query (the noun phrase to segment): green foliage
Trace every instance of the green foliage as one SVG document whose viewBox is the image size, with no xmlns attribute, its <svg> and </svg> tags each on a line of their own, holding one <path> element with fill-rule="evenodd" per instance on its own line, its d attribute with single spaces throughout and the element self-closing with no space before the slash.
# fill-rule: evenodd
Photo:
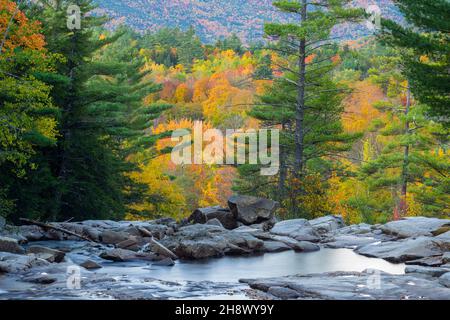
<svg viewBox="0 0 450 320">
<path fill-rule="evenodd" d="M 403 72 L 411 83 L 411 87 L 415 97 L 430 108 L 429 114 L 437 118 L 437 121 L 449 124 L 450 86 L 450 75 L 448 71 L 450 67 L 449 22 L 450 2 L 446 0 L 425 1 L 417 0 L 397 0 L 396 4 L 409 23 L 405 27 L 391 20 L 383 20 L 383 34 L 384 40 L 392 45 L 410 49 L 404 60 L 405 68 Z"/>
</svg>

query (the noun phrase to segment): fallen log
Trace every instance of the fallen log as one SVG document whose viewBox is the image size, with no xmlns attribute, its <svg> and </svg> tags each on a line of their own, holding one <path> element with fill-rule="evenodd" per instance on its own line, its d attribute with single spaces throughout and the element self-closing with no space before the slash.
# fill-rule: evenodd
<svg viewBox="0 0 450 320">
<path fill-rule="evenodd" d="M 141 227 L 137 227 L 137 228 L 145 237 L 149 237 L 150 239 L 150 243 L 153 247 L 153 251 L 164 256 L 169 257 L 175 260 L 179 257 L 166 247 L 160 243 L 156 240 L 154 238 L 151 232 L 146 229 Z"/>
<path fill-rule="evenodd" d="M 96 243 L 98 243 L 89 238 L 66 229 L 56 226 L 50 224 L 44 223 L 37 221 L 24 218 L 20 218 L 20 221 L 33 225 L 35 225 L 45 229 L 51 229 L 76 237 L 89 242 Z"/>
</svg>

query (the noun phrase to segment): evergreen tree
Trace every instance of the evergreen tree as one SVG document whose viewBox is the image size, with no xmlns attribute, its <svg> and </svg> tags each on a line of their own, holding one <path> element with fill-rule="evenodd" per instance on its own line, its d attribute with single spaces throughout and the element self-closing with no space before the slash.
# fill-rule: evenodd
<svg viewBox="0 0 450 320">
<path fill-rule="evenodd" d="M 99 50 L 113 43 L 124 34 L 119 32 L 111 36 L 97 36 L 96 31 L 108 20 L 89 14 L 94 8 L 91 0 L 67 1 L 55 1 L 55 7 L 47 7 L 42 10 L 39 17 L 43 22 L 44 30 L 49 49 L 64 58 L 57 66 L 58 75 L 43 74 L 42 78 L 53 86 L 52 94 L 55 102 L 61 109 L 61 116 L 59 120 L 59 129 L 61 133 L 57 149 L 47 156 L 56 182 L 53 198 L 54 210 L 50 215 L 51 220 L 70 218 L 80 219 L 87 218 L 123 218 L 126 207 L 126 186 L 130 185 L 126 173 L 133 169 L 125 158 L 124 148 L 132 137 L 136 142 L 136 133 L 143 135 L 142 126 L 148 125 L 149 121 L 142 120 L 145 113 L 150 118 L 167 107 L 161 106 L 143 109 L 140 104 L 144 95 L 156 89 L 141 81 L 144 75 L 140 70 L 143 62 L 134 60 L 128 51 L 116 59 L 98 59 Z M 80 8 L 81 16 L 81 29 L 67 29 L 67 7 L 74 4 Z"/>
<path fill-rule="evenodd" d="M 281 166 L 278 180 L 272 179 L 272 183 L 277 183 L 276 198 L 281 200 L 288 211 L 295 216 L 310 217 L 318 212 L 312 212 L 311 208 L 305 205 L 307 196 L 313 193 L 322 193 L 324 179 L 317 176 L 316 172 L 324 172 L 330 169 L 330 165 L 324 159 L 332 157 L 349 149 L 358 135 L 344 133 L 340 119 L 343 109 L 341 103 L 346 88 L 340 87 L 332 81 L 330 74 L 335 66 L 332 57 L 333 50 L 325 50 L 327 46 L 335 46 L 330 39 L 331 29 L 338 23 L 359 18 L 362 13 L 360 9 L 347 9 L 343 7 L 349 1 L 278 1 L 273 4 L 283 12 L 287 12 L 299 17 L 301 22 L 284 24 L 272 23 L 265 26 L 266 36 L 278 40 L 277 46 L 273 48 L 280 56 L 281 63 L 274 63 L 283 73 L 282 77 L 275 80 L 273 85 L 261 99 L 261 105 L 254 108 L 251 114 L 264 122 L 265 126 L 282 128 L 281 143 Z M 325 207 L 317 208 L 316 211 L 326 211 Z M 289 194 L 286 187 L 289 178 Z M 310 182 L 315 185 L 306 186 Z"/>
<path fill-rule="evenodd" d="M 429 113 L 440 121 L 449 124 L 450 86 L 450 50 L 449 41 L 450 19 L 450 2 L 446 0 L 423 1 L 419 0 L 396 0 L 395 3 L 408 22 L 405 26 L 390 20 L 383 20 L 383 35 L 385 40 L 392 45 L 411 49 L 411 53 L 404 57 L 404 74 L 410 82 L 413 94 L 419 101 L 429 106 Z"/>
<path fill-rule="evenodd" d="M 390 190 L 393 199 L 392 208 L 392 216 L 395 220 L 416 212 L 431 216 L 446 216 L 449 212 L 449 191 L 450 181 L 446 174 L 450 168 L 448 160 L 445 155 L 448 148 L 448 131 L 441 125 L 426 118 L 424 105 L 417 102 L 412 95 L 409 82 L 402 75 L 402 58 L 405 53 L 378 57 L 373 68 L 369 71 L 372 81 L 386 88 L 387 98 L 375 105 L 387 116 L 383 119 L 377 119 L 372 126 L 386 141 L 380 154 L 376 155 L 361 167 L 361 178 L 368 183 L 372 190 Z M 422 207 L 419 209 L 413 209 L 418 205 Z"/>
</svg>

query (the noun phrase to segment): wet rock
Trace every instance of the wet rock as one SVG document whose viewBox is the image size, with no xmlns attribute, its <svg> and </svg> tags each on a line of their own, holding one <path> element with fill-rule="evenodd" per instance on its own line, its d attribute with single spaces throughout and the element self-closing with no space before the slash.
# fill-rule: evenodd
<svg viewBox="0 0 450 320">
<path fill-rule="evenodd" d="M 170 258 L 165 258 L 165 259 L 158 261 L 154 262 L 153 265 L 160 266 L 174 266 L 175 264 L 175 262 Z"/>
<path fill-rule="evenodd" d="M 306 241 L 298 241 L 292 238 L 285 236 L 272 236 L 271 238 L 274 240 L 285 243 L 287 245 L 294 250 L 300 252 L 309 252 L 318 251 L 320 250 L 320 246 L 314 243 Z"/>
<path fill-rule="evenodd" d="M 97 263 L 93 261 L 88 259 L 89 260 L 87 260 L 80 264 L 80 266 L 88 270 L 99 269 L 103 267 Z"/>
<path fill-rule="evenodd" d="M 450 252 L 446 252 L 442 257 L 443 262 L 446 263 L 450 263 Z"/>
<path fill-rule="evenodd" d="M 303 219 L 295 219 L 293 220 L 288 220 L 276 223 L 270 232 L 275 235 L 288 236 L 295 239 L 299 241 L 304 241 L 317 242 L 321 240 L 320 236 L 312 227 L 307 220 Z"/>
<path fill-rule="evenodd" d="M 334 236 L 326 239 L 321 243 L 325 243 L 325 247 L 332 248 L 347 248 L 352 249 L 369 244 L 377 242 L 378 240 L 372 237 L 368 237 L 352 235 L 337 235 L 339 236 Z"/>
<path fill-rule="evenodd" d="M 352 235 L 357 235 L 368 234 L 372 232 L 372 226 L 368 224 L 362 223 L 361 224 L 348 226 L 336 230 L 336 233 L 343 235 L 347 234 Z"/>
<path fill-rule="evenodd" d="M 249 196 L 244 196 L 236 195 L 238 196 L 233 196 L 228 200 L 228 204 L 235 218 L 239 221 L 247 225 L 250 225 L 271 219 L 280 205 L 276 202 L 271 200 Z"/>
<path fill-rule="evenodd" d="M 100 258 L 107 260 L 118 262 L 122 262 L 132 260 L 136 258 L 136 253 L 130 250 L 122 249 L 114 249 L 110 250 L 107 250 L 100 254 Z"/>
<path fill-rule="evenodd" d="M 396 236 L 400 238 L 404 238 L 424 236 L 433 236 L 435 232 L 444 227 L 450 227 L 450 220 L 440 219 L 435 218 L 417 217 L 410 217 L 402 220 L 389 222 L 379 228 L 386 234 Z"/>
<path fill-rule="evenodd" d="M 110 230 L 104 230 L 100 235 L 100 241 L 105 244 L 113 244 L 115 245 L 128 239 L 129 235 L 123 232 L 118 232 Z"/>
<path fill-rule="evenodd" d="M 19 254 L 24 253 L 24 249 L 19 245 L 17 240 L 7 237 L 0 237 L 0 252 L 16 253 Z"/>
<path fill-rule="evenodd" d="M 266 252 L 279 252 L 292 250 L 292 248 L 286 244 L 282 242 L 274 241 L 265 241 L 263 250 Z"/>
<path fill-rule="evenodd" d="M 47 260 L 48 262 L 55 263 L 53 262 L 59 263 L 63 261 L 65 256 L 65 253 L 61 251 L 49 248 L 42 246 L 31 246 L 27 248 L 27 253 L 31 253 L 42 259 Z"/>
<path fill-rule="evenodd" d="M 417 266 L 411 265 L 413 266 L 407 266 L 405 269 L 405 273 L 416 273 L 428 275 L 434 277 L 439 277 L 448 272 L 450 272 L 450 269 L 444 268 L 429 267 L 419 266 L 415 265 Z"/>
<path fill-rule="evenodd" d="M 280 288 L 284 288 L 289 290 L 283 291 L 294 299 L 339 300 L 400 300 L 404 299 L 415 300 L 431 299 L 438 300 L 450 300 L 450 289 L 444 287 L 438 284 L 438 278 L 423 277 L 419 277 L 415 274 L 399 275 L 392 275 L 378 271 L 380 278 L 380 286 L 376 285 L 373 280 L 374 272 L 365 271 L 361 273 L 357 272 L 339 272 L 318 274 L 301 276 L 292 276 L 276 278 L 262 279 L 244 279 L 239 281 L 248 284 L 251 288 L 265 292 L 283 293 Z M 296 291 L 296 295 L 291 290 Z"/>
<path fill-rule="evenodd" d="M 29 283 L 42 284 L 46 285 L 51 284 L 57 281 L 57 279 L 56 278 L 44 273 L 43 274 L 39 274 L 35 275 L 27 276 L 23 278 L 22 277 L 22 281 L 29 282 Z"/>
<path fill-rule="evenodd" d="M 195 210 L 188 220 L 195 223 L 204 224 L 211 220 L 217 219 L 221 223 L 223 227 L 230 230 L 234 229 L 238 227 L 236 219 L 229 209 L 226 209 L 219 206 L 214 207 L 202 208 Z"/>
<path fill-rule="evenodd" d="M 139 251 L 140 247 L 136 239 L 134 237 L 133 239 L 129 239 L 122 241 L 117 244 L 117 247 L 121 249 L 125 249 L 133 251 Z"/>
<path fill-rule="evenodd" d="M 444 274 L 439 278 L 439 283 L 444 286 L 448 288 L 450 288 L 450 272 L 448 272 Z"/>
<path fill-rule="evenodd" d="M 212 225 L 216 226 L 224 228 L 222 227 L 224 227 L 220 221 L 216 218 L 209 220 L 205 223 L 208 225 Z"/>
<path fill-rule="evenodd" d="M 435 237 L 435 239 L 447 244 L 449 244 L 450 242 L 450 231 L 446 232 Z"/>
<path fill-rule="evenodd" d="M 370 244 L 356 249 L 356 252 L 365 256 L 372 257 L 381 258 L 391 262 L 397 263 L 439 255 L 443 254 L 442 244 L 429 237 L 420 237 L 418 238 L 413 238 L 397 241 L 390 241 L 377 244 Z"/>
<path fill-rule="evenodd" d="M 6 253 L 0 252 L 0 272 L 11 273 L 15 273 L 22 272 L 35 267 L 46 266 L 49 264 L 47 261 L 40 259 L 33 255 L 21 255 L 10 253 Z"/>
<path fill-rule="evenodd" d="M 310 224 L 314 230 L 320 234 L 323 234 L 335 231 L 341 228 L 345 227 L 345 225 L 344 221 L 341 216 L 326 216 L 324 217 L 320 217 L 309 221 Z"/>
<path fill-rule="evenodd" d="M 446 264 L 445 263 L 442 256 L 433 256 L 431 257 L 430 257 L 419 259 L 409 261 L 405 262 L 408 265 L 416 265 L 430 267 L 438 267 L 444 264 Z"/>
<path fill-rule="evenodd" d="M 285 287 L 281 287 L 273 286 L 275 287 L 270 287 L 266 292 L 278 298 L 285 300 L 289 300 L 296 299 L 300 297 L 300 294 L 296 291 Z"/>
</svg>

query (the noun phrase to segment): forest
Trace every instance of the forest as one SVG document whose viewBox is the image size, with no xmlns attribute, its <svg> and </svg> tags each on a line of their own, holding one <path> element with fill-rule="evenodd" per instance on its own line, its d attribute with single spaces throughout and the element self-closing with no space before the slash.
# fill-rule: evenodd
<svg viewBox="0 0 450 320">
<path fill-rule="evenodd" d="M 92 0 L 67 0 L 31 2 L 0 0 L 0 216 L 16 223 L 22 218 L 50 221 L 99 219 L 122 220 L 146 220 L 167 217 L 185 219 L 197 208 L 226 204 L 232 194 L 254 195 L 279 201 L 279 219 L 305 218 L 311 219 L 327 215 L 342 215 L 347 223 L 383 223 L 408 216 L 450 218 L 449 138 L 450 74 L 449 16 L 450 4 L 447 0 L 399 0 L 394 3 L 407 22 L 403 24 L 384 18 L 375 34 L 352 40 L 336 40 L 331 33 L 336 25 L 363 21 L 368 18 L 363 9 L 346 6 L 348 0 L 308 1 L 275 1 L 273 9 L 292 15 L 295 22 L 271 22 L 264 25 L 265 41 L 246 45 L 237 34 L 231 34 L 213 43 L 203 43 L 194 28 L 169 28 L 141 33 L 123 25 L 113 30 L 107 27 L 109 18 L 91 13 L 96 7 Z M 231 129 L 280 129 L 280 170 L 276 176 L 260 176 L 261 164 L 176 166 L 171 162 L 172 132 L 178 129 L 190 129 L 200 120 L 204 128 Z M 69 27 L 68 8 L 75 4 L 80 10 L 81 27 Z"/>
</svg>

